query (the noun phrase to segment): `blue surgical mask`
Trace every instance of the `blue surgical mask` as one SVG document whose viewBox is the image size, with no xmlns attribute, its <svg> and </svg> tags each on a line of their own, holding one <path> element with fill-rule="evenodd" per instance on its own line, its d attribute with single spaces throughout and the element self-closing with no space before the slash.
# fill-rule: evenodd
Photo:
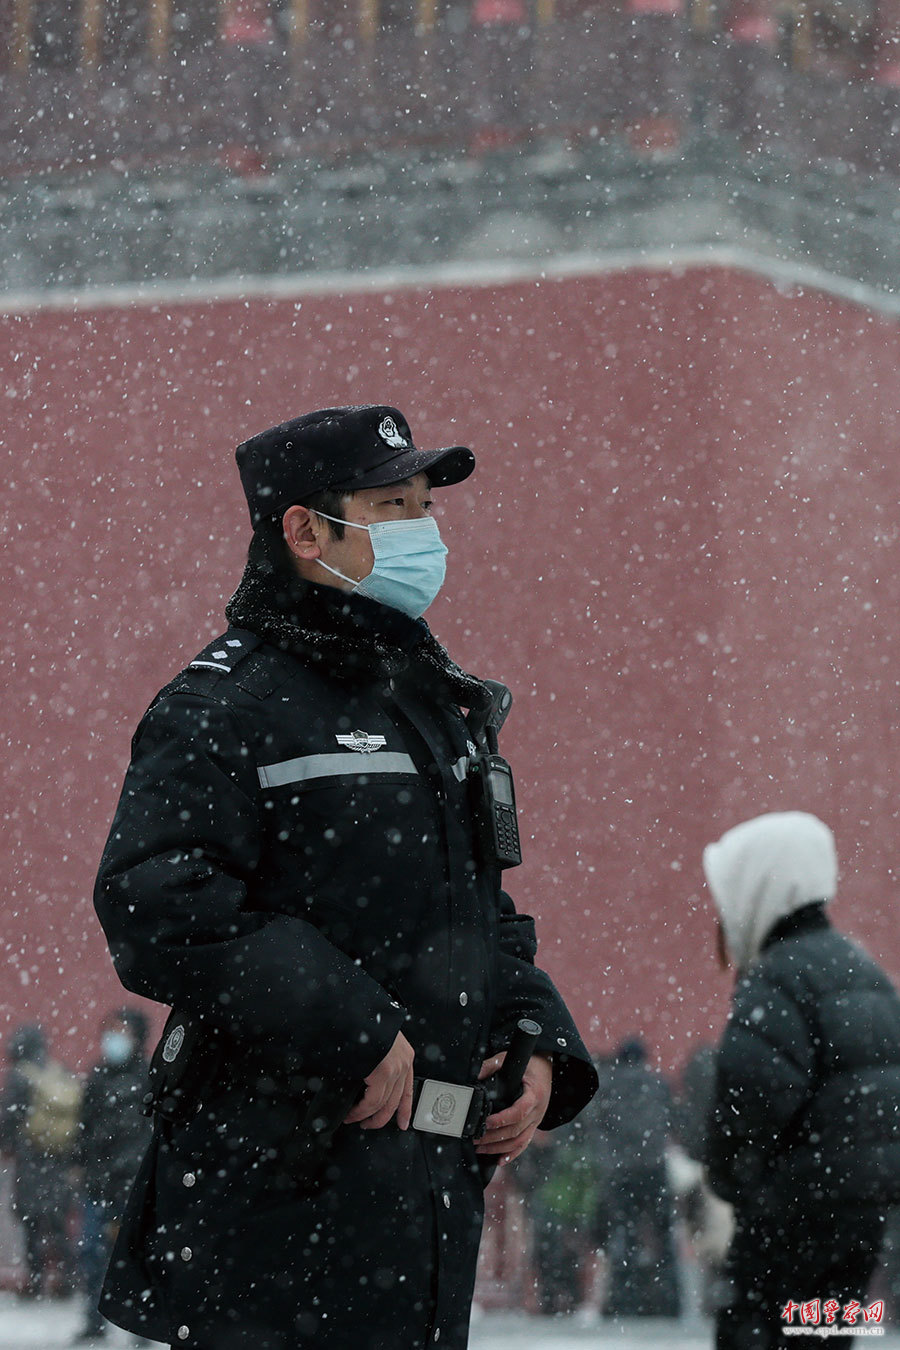
<svg viewBox="0 0 900 1350">
<path fill-rule="evenodd" d="M 320 560 L 320 565 L 333 574 L 352 584 L 354 592 L 399 610 L 414 618 L 420 617 L 435 599 L 444 581 L 447 549 L 441 539 L 437 523 L 432 517 L 409 520 L 377 522 L 367 526 L 340 520 L 318 511 L 324 518 L 350 527 L 368 530 L 373 548 L 374 564 L 370 574 L 357 582 Z"/>
<path fill-rule="evenodd" d="M 129 1060 L 133 1051 L 132 1041 L 128 1035 L 120 1031 L 110 1030 L 103 1033 L 101 1039 L 101 1047 L 104 1059 L 112 1066 L 122 1066 Z"/>
</svg>

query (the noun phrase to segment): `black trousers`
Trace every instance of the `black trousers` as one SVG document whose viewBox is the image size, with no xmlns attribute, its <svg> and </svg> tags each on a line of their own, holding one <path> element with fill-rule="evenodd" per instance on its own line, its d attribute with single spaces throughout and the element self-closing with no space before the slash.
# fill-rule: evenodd
<svg viewBox="0 0 900 1350">
<path fill-rule="evenodd" d="M 875 1210 L 849 1211 L 824 1203 L 815 1213 L 789 1209 L 735 1213 L 736 1228 L 726 1259 L 724 1275 L 725 1301 L 716 1314 L 716 1350 L 785 1350 L 790 1347 L 850 1346 L 854 1330 L 842 1318 L 843 1309 L 853 1301 L 865 1307 L 868 1285 L 879 1259 L 885 1216 Z M 829 1299 L 841 1304 L 831 1326 L 846 1329 L 846 1335 L 830 1336 L 826 1342 L 814 1334 L 785 1337 L 782 1330 L 788 1323 L 783 1315 L 789 1303 L 799 1305 L 820 1299 L 820 1325 L 826 1325 L 821 1306 Z M 793 1313 L 791 1325 L 802 1325 L 799 1312 Z M 861 1311 L 856 1324 L 864 1323 Z"/>
</svg>

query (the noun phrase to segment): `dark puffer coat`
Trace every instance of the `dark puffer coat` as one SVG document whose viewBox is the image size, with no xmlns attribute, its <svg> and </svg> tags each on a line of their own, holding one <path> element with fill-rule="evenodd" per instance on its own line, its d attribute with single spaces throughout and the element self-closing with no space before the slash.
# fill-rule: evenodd
<svg viewBox="0 0 900 1350">
<path fill-rule="evenodd" d="M 460 709 L 483 701 L 483 685 L 457 668 L 419 620 L 328 587 L 297 586 L 288 612 L 278 606 L 265 578 L 250 568 L 228 613 L 235 624 L 160 694 L 143 720 L 99 874 L 95 901 L 121 978 L 128 989 L 202 1017 L 220 1057 L 201 1109 L 185 1123 L 158 1129 L 131 1199 L 101 1306 L 112 1321 L 174 1344 L 223 1350 L 343 1350 L 354 1344 L 377 1350 L 464 1346 L 482 1218 L 481 1182 L 472 1141 L 399 1128 L 337 1130 L 324 1179 L 308 1188 L 285 1173 L 284 1154 L 318 1080 L 362 1083 L 402 1030 L 416 1050 L 416 1074 L 454 1083 L 473 1084 L 484 1056 L 507 1044 L 516 1019 L 529 1014 L 545 1028 L 538 1048 L 554 1056 L 554 1088 L 544 1127 L 570 1120 L 596 1090 L 596 1073 L 569 1014 L 549 978 L 534 966 L 535 929 L 499 888 L 499 874 L 479 861 L 465 780 L 470 741 Z"/>
<path fill-rule="evenodd" d="M 821 904 L 811 904 L 781 920 L 764 941 L 761 955 L 738 985 L 718 1057 L 715 1101 L 709 1130 L 708 1167 L 713 1190 L 739 1208 L 762 1209 L 795 1205 L 826 1215 L 869 1207 L 883 1209 L 900 1199 L 900 996 L 880 967 L 852 941 L 832 928 Z"/>
</svg>

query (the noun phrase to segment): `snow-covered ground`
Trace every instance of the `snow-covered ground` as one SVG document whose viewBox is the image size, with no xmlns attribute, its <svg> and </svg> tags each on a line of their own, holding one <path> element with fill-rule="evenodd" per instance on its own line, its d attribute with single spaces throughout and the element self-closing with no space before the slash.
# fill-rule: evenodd
<svg viewBox="0 0 900 1350">
<path fill-rule="evenodd" d="M 710 1324 L 700 1321 L 673 1322 L 645 1319 L 605 1322 L 580 1316 L 548 1318 L 511 1313 L 475 1314 L 469 1350 L 583 1350 L 590 1345 L 595 1350 L 660 1350 L 713 1350 Z M 74 1300 L 52 1301 L 35 1305 L 23 1302 L 11 1294 L 0 1294 L 0 1350 L 52 1350 L 69 1345 L 80 1324 L 80 1304 Z M 900 1332 L 888 1330 L 883 1337 L 859 1339 L 856 1345 L 876 1345 L 882 1350 L 900 1350 Z M 94 1344 L 120 1350 L 134 1343 L 125 1333 L 111 1328 L 108 1337 Z"/>
<path fill-rule="evenodd" d="M 521 1314 L 495 1313 L 473 1322 L 469 1350 L 585 1350 L 589 1346 L 594 1350 L 674 1350 L 713 1350 L 712 1326 L 709 1322 L 697 1319 L 674 1322 L 670 1320 L 632 1319 L 611 1321 L 583 1320 L 580 1315 L 548 1319 Z M 855 1346 L 877 1346 L 882 1350 L 900 1350 L 900 1331 L 887 1330 L 881 1338 L 856 1339 Z M 828 1340 L 822 1339 L 823 1348 L 828 1346 Z M 785 1348 L 792 1342 L 785 1338 Z"/>
</svg>

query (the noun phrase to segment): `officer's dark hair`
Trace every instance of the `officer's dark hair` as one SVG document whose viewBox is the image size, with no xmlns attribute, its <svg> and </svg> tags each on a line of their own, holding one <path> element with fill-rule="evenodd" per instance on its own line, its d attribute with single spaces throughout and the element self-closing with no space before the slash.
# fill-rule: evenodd
<svg viewBox="0 0 900 1350">
<path fill-rule="evenodd" d="M 307 498 L 300 504 L 315 512 L 320 512 L 337 519 L 329 521 L 329 525 L 336 539 L 343 539 L 345 532 L 345 526 L 335 522 L 345 520 L 343 505 L 345 498 L 350 494 L 332 489 L 325 489 Z"/>
</svg>

